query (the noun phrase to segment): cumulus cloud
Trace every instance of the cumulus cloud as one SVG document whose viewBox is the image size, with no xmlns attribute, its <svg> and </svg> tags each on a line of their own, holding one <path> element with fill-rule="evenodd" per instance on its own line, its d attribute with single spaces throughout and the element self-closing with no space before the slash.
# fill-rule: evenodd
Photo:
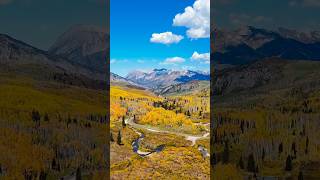
<svg viewBox="0 0 320 180">
<path fill-rule="evenodd" d="M 174 34 L 171 32 L 165 32 L 161 33 L 153 33 L 151 38 L 150 41 L 150 42 L 157 43 L 167 44 L 178 43 L 183 39 L 183 36 Z"/>
<path fill-rule="evenodd" d="M 183 13 L 180 13 L 175 16 L 173 20 L 173 25 L 176 26 L 183 26 L 188 28 L 187 32 L 187 36 L 190 38 L 194 39 L 203 38 L 209 38 L 210 36 L 210 0 L 196 0 L 191 8 L 191 6 L 186 7 Z"/>
<path fill-rule="evenodd" d="M 204 63 L 209 64 L 210 62 L 210 55 L 209 53 L 205 53 L 201 54 L 197 52 L 194 52 L 192 55 L 191 60 L 199 61 Z"/>
<path fill-rule="evenodd" d="M 181 57 L 172 57 L 170 58 L 166 58 L 165 61 L 160 63 L 161 64 L 165 65 L 170 64 L 174 64 L 172 65 L 181 63 L 185 62 L 185 59 Z"/>
</svg>

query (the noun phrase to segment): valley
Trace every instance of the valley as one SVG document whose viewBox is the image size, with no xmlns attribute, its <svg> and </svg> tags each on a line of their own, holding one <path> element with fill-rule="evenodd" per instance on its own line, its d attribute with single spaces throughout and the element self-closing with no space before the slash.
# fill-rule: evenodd
<svg viewBox="0 0 320 180">
<path fill-rule="evenodd" d="M 132 81 L 125 83 L 121 77 L 120 82 L 115 79 L 111 83 L 110 99 L 111 105 L 111 150 L 111 179 L 140 178 L 146 177 L 162 179 L 170 179 L 180 177 L 190 179 L 210 179 L 210 167 L 209 163 L 210 145 L 209 133 L 210 119 L 210 110 L 209 85 L 208 81 L 204 82 L 191 82 L 196 84 L 200 83 L 205 84 L 199 88 L 190 88 L 176 93 L 160 94 L 156 95 L 157 92 L 148 89 L 148 87 L 138 87 L 132 86 Z M 172 87 L 166 88 L 171 89 Z"/>
</svg>

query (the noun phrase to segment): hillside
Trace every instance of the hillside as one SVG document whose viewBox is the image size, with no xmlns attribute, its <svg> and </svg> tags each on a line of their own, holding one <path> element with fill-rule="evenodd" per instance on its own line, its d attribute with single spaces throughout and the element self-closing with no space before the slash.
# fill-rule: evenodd
<svg viewBox="0 0 320 180">
<path fill-rule="evenodd" d="M 214 80 L 213 90 L 215 106 L 213 110 L 213 133 L 212 137 L 213 141 L 212 149 L 214 158 L 213 162 L 214 168 L 213 173 L 221 177 L 227 177 L 226 170 L 242 179 L 255 176 L 259 178 L 266 178 L 270 177 L 295 179 L 299 174 L 303 174 L 304 178 L 309 179 L 317 179 L 320 177 L 317 171 L 320 162 L 318 141 L 319 131 L 319 95 L 320 83 L 318 79 L 320 67 L 320 62 L 316 61 L 302 60 L 286 60 L 278 58 L 270 58 L 221 70 L 216 72 Z"/>
<path fill-rule="evenodd" d="M 226 95 L 234 93 L 247 93 L 249 92 L 266 93 L 271 90 L 277 90 L 293 88 L 303 88 L 305 91 L 319 88 L 319 83 L 316 77 L 319 75 L 320 66 L 320 62 L 297 60 L 297 61 L 278 59 L 280 58 L 272 58 L 254 62 L 246 65 L 237 66 L 232 68 L 229 68 L 216 72 L 213 80 L 214 86 L 213 85 L 215 95 Z"/>
<path fill-rule="evenodd" d="M 63 83 L 87 87 L 105 89 L 105 78 L 104 73 L 100 73 L 96 71 L 91 70 L 78 63 L 72 62 L 64 57 L 50 54 L 47 52 L 36 48 L 32 46 L 20 41 L 6 35 L 0 35 L 0 39 L 1 43 L 0 48 L 0 55 L 1 71 L 13 74 L 20 75 L 31 77 L 38 80 L 47 80 L 51 81 L 51 80 Z"/>
<path fill-rule="evenodd" d="M 195 80 L 184 83 L 183 83 L 171 85 L 158 90 L 155 90 L 156 93 L 165 96 L 184 95 L 190 95 L 198 93 L 202 91 L 205 91 L 209 89 L 210 87 L 209 81 L 200 81 Z"/>
<path fill-rule="evenodd" d="M 107 147 L 105 143 L 108 119 L 106 106 L 108 100 L 106 91 L 107 87 L 105 73 L 87 67 L 80 62 L 73 61 L 65 56 L 53 54 L 47 51 L 41 50 L 6 35 L 0 35 L 0 125 L 0 173 L 0 179 L 58 179 L 66 177 L 75 177 L 76 173 L 81 173 L 83 178 L 91 178 L 95 177 L 106 178 L 107 174 L 105 170 L 108 158 Z"/>
</svg>

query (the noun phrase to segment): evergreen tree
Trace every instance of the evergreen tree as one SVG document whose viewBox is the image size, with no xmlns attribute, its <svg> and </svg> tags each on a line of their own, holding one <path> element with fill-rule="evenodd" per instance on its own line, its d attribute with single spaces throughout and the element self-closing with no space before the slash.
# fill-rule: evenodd
<svg viewBox="0 0 320 180">
<path fill-rule="evenodd" d="M 286 164 L 285 169 L 287 171 L 291 171 L 292 169 L 292 157 L 289 155 L 288 155 L 286 160 Z"/>
<path fill-rule="evenodd" d="M 256 167 L 254 157 L 252 153 L 251 153 L 248 158 L 247 170 L 250 172 L 255 172 L 256 171 Z"/>
<path fill-rule="evenodd" d="M 307 135 L 306 142 L 305 154 L 308 154 L 309 140 L 308 136 Z"/>
<path fill-rule="evenodd" d="M 44 121 L 47 121 L 48 123 L 49 119 L 48 113 L 45 113 L 44 117 Z"/>
<path fill-rule="evenodd" d="M 298 176 L 298 180 L 304 180 L 302 171 L 300 171 Z"/>
<path fill-rule="evenodd" d="M 294 154 L 294 158 L 296 158 L 296 152 L 297 154 L 296 145 L 294 141 L 292 144 L 292 146 L 291 150 L 292 150 Z"/>
<path fill-rule="evenodd" d="M 117 144 L 120 145 L 122 145 L 121 137 L 121 133 L 119 129 L 117 140 Z"/>
<path fill-rule="evenodd" d="M 212 162 L 211 163 L 212 165 L 216 165 L 217 163 L 216 154 L 214 152 L 213 155 L 211 159 Z"/>
<path fill-rule="evenodd" d="M 40 172 L 39 180 L 46 180 L 47 178 L 47 173 L 43 171 Z"/>
<path fill-rule="evenodd" d="M 187 112 L 187 116 L 191 116 L 191 114 L 189 110 Z"/>
<path fill-rule="evenodd" d="M 222 158 L 223 163 L 228 163 L 229 159 L 229 148 L 228 141 L 225 141 L 225 144 L 223 154 L 223 158 L 222 156 L 223 160 Z"/>
<path fill-rule="evenodd" d="M 123 115 L 122 120 L 122 126 L 123 128 L 126 127 L 125 118 Z"/>
<path fill-rule="evenodd" d="M 81 170 L 78 166 L 76 173 L 76 180 L 81 180 Z"/>
<path fill-rule="evenodd" d="M 283 151 L 283 146 L 282 141 L 279 145 L 278 149 L 279 157 Z"/>
<path fill-rule="evenodd" d="M 33 110 L 31 114 L 32 118 L 32 120 L 37 124 L 35 125 L 40 126 L 40 122 L 41 116 L 39 112 L 35 110 Z"/>
<path fill-rule="evenodd" d="M 110 132 L 110 141 L 113 142 L 114 142 L 114 140 L 112 132 Z"/>
<path fill-rule="evenodd" d="M 241 155 L 239 162 L 239 167 L 242 169 L 244 169 L 244 163 Z"/>
</svg>

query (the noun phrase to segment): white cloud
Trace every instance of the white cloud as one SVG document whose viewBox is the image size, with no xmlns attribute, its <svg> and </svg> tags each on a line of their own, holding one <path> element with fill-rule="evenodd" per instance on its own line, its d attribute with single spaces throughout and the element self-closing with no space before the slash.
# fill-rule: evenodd
<svg viewBox="0 0 320 180">
<path fill-rule="evenodd" d="M 191 6 L 186 7 L 184 12 L 182 13 L 177 14 L 173 20 L 173 25 L 176 26 L 183 26 L 188 28 L 187 33 L 188 37 L 193 39 L 204 38 L 209 38 L 210 36 L 210 0 L 196 0 L 191 8 Z"/>
<path fill-rule="evenodd" d="M 150 42 L 157 43 L 167 44 L 178 43 L 183 39 L 183 36 L 174 34 L 171 32 L 165 32 L 161 33 L 153 33 L 151 38 L 150 41 Z"/>
<path fill-rule="evenodd" d="M 160 63 L 160 64 L 165 65 L 172 64 L 172 65 L 181 63 L 185 62 L 185 59 L 181 57 L 173 57 L 169 58 L 166 58 L 165 61 Z"/>
<path fill-rule="evenodd" d="M 115 59 L 111 59 L 110 62 L 110 64 L 113 64 L 117 61 Z"/>
<path fill-rule="evenodd" d="M 210 62 L 210 54 L 208 53 L 199 54 L 198 52 L 194 52 L 192 55 L 191 60 L 199 61 L 204 63 L 209 64 Z"/>
<path fill-rule="evenodd" d="M 113 64 L 118 63 L 116 64 L 121 63 L 125 63 L 129 61 L 126 59 L 111 59 L 110 62 L 110 64 Z"/>
</svg>

